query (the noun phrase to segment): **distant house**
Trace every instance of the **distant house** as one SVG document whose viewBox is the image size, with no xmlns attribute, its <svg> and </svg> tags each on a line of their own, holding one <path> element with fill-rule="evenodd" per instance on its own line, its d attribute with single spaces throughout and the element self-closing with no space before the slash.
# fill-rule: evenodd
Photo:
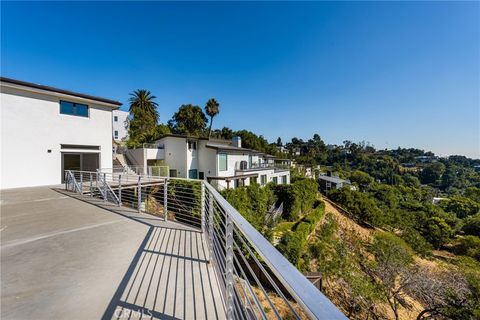
<svg viewBox="0 0 480 320">
<path fill-rule="evenodd" d="M 430 163 L 435 162 L 439 159 L 438 158 L 437 156 L 416 156 L 415 159 L 417 162 L 424 163 Z"/>
<path fill-rule="evenodd" d="M 277 145 L 276 148 L 279 152 L 287 154 L 288 152 L 289 154 L 289 150 L 282 145 Z"/>
<path fill-rule="evenodd" d="M 113 130 L 112 134 L 113 138 L 116 142 L 120 142 L 126 140 L 128 136 L 128 132 L 129 120 L 128 121 L 129 112 L 120 110 L 114 110 L 112 113 L 112 130 Z"/>
<path fill-rule="evenodd" d="M 295 167 L 298 168 L 299 173 L 305 177 L 308 178 L 314 178 L 314 171 L 312 167 L 308 165 L 307 165 L 300 164 Z"/>
<path fill-rule="evenodd" d="M 257 183 L 263 186 L 270 182 L 277 184 L 290 184 L 290 173 L 289 168 L 275 165 L 275 157 L 258 151 L 242 147 L 240 137 L 235 137 L 231 140 L 212 139 L 182 135 L 169 134 L 160 138 L 153 144 L 147 144 L 142 148 L 127 150 L 126 157 L 135 165 L 145 167 L 145 175 L 151 163 L 163 162 L 168 168 L 169 176 L 196 179 L 206 179 L 218 189 L 233 188 L 240 186 L 246 186 L 253 183 Z"/>
<path fill-rule="evenodd" d="M 324 193 L 332 189 L 339 189 L 345 186 L 351 186 L 351 182 L 349 180 L 345 180 L 338 177 L 325 175 L 320 175 L 317 180 L 319 184 L 320 191 Z"/>
</svg>

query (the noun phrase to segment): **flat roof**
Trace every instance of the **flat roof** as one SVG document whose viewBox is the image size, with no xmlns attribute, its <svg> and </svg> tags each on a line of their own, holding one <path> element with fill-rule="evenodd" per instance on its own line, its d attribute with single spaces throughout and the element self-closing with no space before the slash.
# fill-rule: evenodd
<svg viewBox="0 0 480 320">
<path fill-rule="evenodd" d="M 58 93 L 69 95 L 82 98 L 101 102 L 118 106 L 122 105 L 122 103 L 118 101 L 113 100 L 95 96 L 66 90 L 53 87 L 44 85 L 36 84 L 19 80 L 14 79 L 5 77 L 0 77 L 0 82 L 3 82 L 32 88 Z"/>
<path fill-rule="evenodd" d="M 220 144 L 208 143 L 207 142 L 206 147 L 214 149 L 228 150 L 231 151 L 248 152 L 262 154 L 264 153 L 251 149 L 245 148 L 228 145 Z"/>
<path fill-rule="evenodd" d="M 318 179 L 319 179 L 331 182 L 338 183 L 350 183 L 350 181 L 349 180 L 345 180 L 338 177 L 327 176 L 325 175 L 320 175 Z"/>
</svg>

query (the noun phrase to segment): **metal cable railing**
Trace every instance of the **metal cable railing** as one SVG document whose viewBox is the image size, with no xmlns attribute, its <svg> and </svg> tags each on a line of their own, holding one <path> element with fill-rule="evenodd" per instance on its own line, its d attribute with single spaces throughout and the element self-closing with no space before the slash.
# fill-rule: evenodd
<svg viewBox="0 0 480 320">
<path fill-rule="evenodd" d="M 202 229 L 209 252 L 209 258 L 214 268 L 223 298 L 228 319 L 303 319 L 307 318 L 318 319 L 346 319 L 346 317 L 279 252 L 235 209 L 206 181 L 175 178 L 166 178 L 147 176 L 130 176 L 123 173 L 99 172 L 66 171 L 66 188 L 71 191 L 84 193 L 92 196 L 103 197 L 97 185 L 98 181 L 107 183 L 118 200 L 117 204 L 134 208 L 140 211 L 161 216 L 166 220 L 173 220 Z M 105 201 L 117 203 L 108 197 L 104 197 Z"/>
</svg>

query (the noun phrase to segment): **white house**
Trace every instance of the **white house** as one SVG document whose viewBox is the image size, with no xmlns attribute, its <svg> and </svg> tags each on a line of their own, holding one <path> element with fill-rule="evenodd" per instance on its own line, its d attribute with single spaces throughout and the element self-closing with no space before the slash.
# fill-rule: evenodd
<svg viewBox="0 0 480 320">
<path fill-rule="evenodd" d="M 179 177 L 197 179 L 206 179 L 219 189 L 235 187 L 252 183 L 257 183 L 264 185 L 270 182 L 278 184 L 290 184 L 290 170 L 284 167 L 280 168 L 275 166 L 274 161 L 275 157 L 254 150 L 241 147 L 241 138 L 235 137 L 232 141 L 193 137 L 170 134 L 158 139 L 155 144 L 147 145 L 143 148 L 128 150 L 126 154 L 132 164 L 146 168 L 154 163 L 160 162 L 169 167 L 169 176 L 174 177 Z"/>
<path fill-rule="evenodd" d="M 128 135 L 129 118 L 128 120 L 129 112 L 120 110 L 113 110 L 112 115 L 112 121 L 113 133 L 112 131 L 113 139 L 117 142 L 125 141 Z"/>
<path fill-rule="evenodd" d="M 0 189 L 32 186 L 61 184 L 64 177 L 64 170 L 68 169 L 85 170 L 95 170 L 103 167 L 107 168 L 112 167 L 112 110 L 116 109 L 122 104 L 116 101 L 37 84 L 1 77 L 0 81 L 1 129 L 1 149 L 0 166 L 1 170 Z"/>
</svg>

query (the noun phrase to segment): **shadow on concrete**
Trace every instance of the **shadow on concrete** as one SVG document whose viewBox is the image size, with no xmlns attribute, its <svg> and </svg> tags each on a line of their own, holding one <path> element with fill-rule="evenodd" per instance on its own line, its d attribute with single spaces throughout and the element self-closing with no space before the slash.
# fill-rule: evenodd
<svg viewBox="0 0 480 320">
<path fill-rule="evenodd" d="M 104 313 L 101 319 L 225 319 L 225 314 L 223 302 L 213 268 L 208 262 L 208 251 L 204 243 L 202 233 L 197 229 L 173 222 L 164 222 L 163 218 L 149 217 L 128 208 L 114 206 L 99 199 L 81 195 L 62 190 L 56 189 L 56 191 L 141 223 L 149 227 L 145 236 Z"/>
</svg>

